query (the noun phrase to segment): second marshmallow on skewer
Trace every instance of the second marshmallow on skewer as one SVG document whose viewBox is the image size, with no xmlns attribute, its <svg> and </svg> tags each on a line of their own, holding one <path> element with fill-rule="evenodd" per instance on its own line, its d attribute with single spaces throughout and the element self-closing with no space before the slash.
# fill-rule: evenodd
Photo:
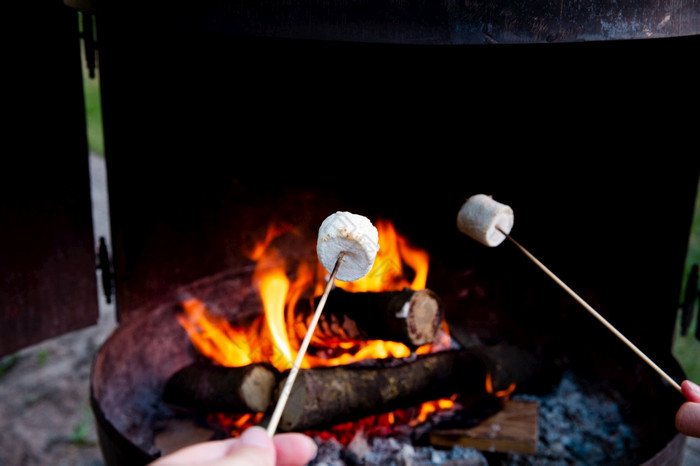
<svg viewBox="0 0 700 466">
<path fill-rule="evenodd" d="M 490 196 L 483 194 L 477 194 L 468 198 L 458 213 L 457 222 L 458 229 L 463 233 L 475 240 L 487 246 L 492 247 L 500 245 L 506 238 L 504 234 L 509 234 L 514 224 L 514 216 L 513 211 L 510 206 L 497 202 Z"/>
<path fill-rule="evenodd" d="M 330 274 L 342 252 L 343 254 L 336 278 L 342 281 L 356 281 L 369 273 L 373 265 L 379 248 L 378 239 L 378 232 L 369 219 L 363 216 L 343 211 L 339 211 L 325 218 L 319 229 L 317 245 L 317 256 L 324 267 Z"/>
<path fill-rule="evenodd" d="M 482 194 L 469 197 L 458 213 L 457 224 L 459 231 L 488 246 L 498 246 L 507 237 L 534 263 L 577 301 L 590 313 L 663 377 L 666 381 L 678 391 L 682 392 L 680 385 L 657 365 L 592 307 L 526 249 L 510 236 L 510 231 L 513 225 L 513 212 L 511 208 L 494 200 L 489 196 Z"/>
</svg>

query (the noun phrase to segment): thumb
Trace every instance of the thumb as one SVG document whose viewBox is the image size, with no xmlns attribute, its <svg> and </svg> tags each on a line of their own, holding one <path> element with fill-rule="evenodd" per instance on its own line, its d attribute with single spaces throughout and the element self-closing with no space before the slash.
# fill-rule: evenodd
<svg viewBox="0 0 700 466">
<path fill-rule="evenodd" d="M 244 466 L 275 466 L 276 457 L 276 453 L 273 441 L 269 437 L 265 429 L 258 426 L 247 428 L 238 438 L 238 442 L 232 445 L 226 456 L 225 464 L 229 465 Z"/>
<path fill-rule="evenodd" d="M 677 430 L 686 435 L 700 438 L 700 403 L 686 402 L 681 406 L 677 412 L 675 421 Z"/>
</svg>

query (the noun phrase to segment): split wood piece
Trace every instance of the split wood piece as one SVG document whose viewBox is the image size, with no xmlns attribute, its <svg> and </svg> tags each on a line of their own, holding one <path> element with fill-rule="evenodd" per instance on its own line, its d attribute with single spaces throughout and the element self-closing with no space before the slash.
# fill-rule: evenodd
<svg viewBox="0 0 700 466">
<path fill-rule="evenodd" d="M 411 349 L 433 342 L 441 325 L 443 318 L 443 307 L 438 295 L 429 289 L 415 290 L 408 288 L 401 291 L 377 292 L 349 292 L 336 287 L 330 293 L 331 297 L 321 318 L 316 333 L 317 337 L 322 339 L 332 336 L 342 339 L 367 340 L 385 340 L 403 343 Z"/>
<path fill-rule="evenodd" d="M 462 351 L 445 351 L 439 353 L 417 356 L 408 362 L 395 359 L 376 361 L 371 366 L 361 363 L 343 366 L 313 368 L 301 371 L 290 394 L 289 401 L 280 418 L 279 429 L 283 431 L 300 431 L 323 428 L 399 409 L 417 406 L 424 402 L 449 397 L 457 393 L 480 396 L 484 393 L 486 367 L 480 358 Z"/>
<path fill-rule="evenodd" d="M 183 408 L 206 412 L 247 413 L 255 413 L 268 411 L 279 374 L 275 368 L 269 365 L 260 363 L 252 364 L 241 367 L 226 367 L 204 362 L 196 362 L 188 366 L 183 367 L 170 377 L 166 383 L 162 397 L 165 402 Z"/>
<path fill-rule="evenodd" d="M 452 447 L 458 445 L 484 451 L 508 452 L 522 454 L 536 454 L 538 445 L 538 405 L 536 401 L 527 401 L 505 400 L 503 409 L 473 427 L 465 429 L 454 428 L 450 429 L 437 429 L 430 432 L 428 436 L 431 445 L 439 447 Z"/>
</svg>

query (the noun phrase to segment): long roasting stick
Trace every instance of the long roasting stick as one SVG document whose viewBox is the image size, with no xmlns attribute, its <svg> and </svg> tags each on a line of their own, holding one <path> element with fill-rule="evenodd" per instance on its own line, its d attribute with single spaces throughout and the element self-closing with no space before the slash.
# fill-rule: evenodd
<svg viewBox="0 0 700 466">
<path fill-rule="evenodd" d="M 300 367 L 302 361 L 308 348 L 310 341 L 321 315 L 329 294 L 333 287 L 338 270 L 345 253 L 341 252 L 337 259 L 334 267 L 314 314 L 311 322 L 300 347 L 292 367 L 284 385 L 267 428 L 267 433 L 269 437 L 273 437 L 291 392 L 292 387 Z"/>
<path fill-rule="evenodd" d="M 633 351 L 648 364 L 672 386 L 682 393 L 680 385 L 667 374 L 649 358 L 593 308 L 535 257 L 519 243 L 507 233 L 497 226 L 496 228 L 508 238 L 512 242 L 531 260 L 550 277 L 597 319 L 627 345 Z"/>
</svg>

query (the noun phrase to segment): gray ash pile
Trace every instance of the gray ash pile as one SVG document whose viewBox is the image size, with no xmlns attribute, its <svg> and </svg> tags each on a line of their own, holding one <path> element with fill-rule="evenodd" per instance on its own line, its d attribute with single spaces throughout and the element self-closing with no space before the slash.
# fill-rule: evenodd
<svg viewBox="0 0 700 466">
<path fill-rule="evenodd" d="M 622 416 L 614 393 L 590 390 L 571 373 L 566 373 L 555 391 L 545 397 L 513 397 L 516 398 L 537 400 L 539 404 L 539 443 L 537 457 L 511 455 L 508 463 L 516 465 L 539 464 L 547 465 L 634 464 L 635 452 L 639 446 L 636 438 Z"/>
<path fill-rule="evenodd" d="M 538 447 L 536 455 L 529 455 L 479 451 L 473 448 L 457 446 L 447 449 L 426 445 L 416 436 L 426 432 L 429 426 L 421 426 L 413 432 L 403 431 L 384 436 L 368 435 L 364 430 L 358 431 L 347 446 L 332 438 L 315 438 L 319 445 L 319 453 L 311 465 L 318 466 L 371 465 L 394 466 L 463 465 L 469 466 L 494 465 L 575 465 L 608 464 L 622 465 L 635 464 L 636 450 L 639 446 L 631 428 L 626 424 L 620 411 L 617 395 L 612 392 L 591 389 L 573 373 L 565 373 L 552 391 L 545 395 L 514 395 L 513 399 L 536 401 L 538 405 Z"/>
</svg>

